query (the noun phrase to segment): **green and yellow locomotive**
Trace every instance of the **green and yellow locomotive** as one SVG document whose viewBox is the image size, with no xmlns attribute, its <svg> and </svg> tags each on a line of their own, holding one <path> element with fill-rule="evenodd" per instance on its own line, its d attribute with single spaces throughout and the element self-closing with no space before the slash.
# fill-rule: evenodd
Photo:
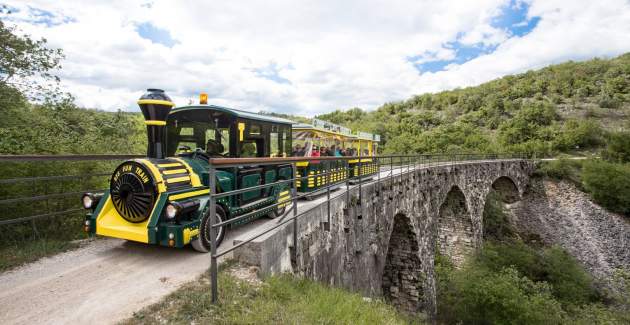
<svg viewBox="0 0 630 325">
<path fill-rule="evenodd" d="M 291 150 L 291 121 L 279 118 L 207 104 L 207 97 L 202 94 L 200 104 L 174 108 L 173 101 L 160 89 L 150 89 L 137 101 L 145 118 L 148 137 L 147 158 L 129 160 L 118 166 L 111 177 L 109 190 L 102 194 L 86 193 L 82 199 L 84 207 L 92 211 L 86 215 L 84 228 L 88 233 L 146 243 L 175 247 L 182 247 L 190 243 L 197 251 L 208 252 L 210 245 L 210 217 L 214 214 L 216 223 L 255 211 L 251 217 L 239 222 L 244 223 L 266 215 L 272 217 L 279 215 L 285 209 L 269 205 L 290 200 L 289 184 L 284 184 L 218 199 L 215 213 L 209 213 L 209 168 L 208 159 L 214 157 L 287 157 Z M 219 168 L 216 173 L 217 192 L 236 190 L 292 178 L 292 167 L 288 164 L 259 167 L 241 167 Z M 223 239 L 226 229 L 218 229 L 217 244 Z"/>
</svg>

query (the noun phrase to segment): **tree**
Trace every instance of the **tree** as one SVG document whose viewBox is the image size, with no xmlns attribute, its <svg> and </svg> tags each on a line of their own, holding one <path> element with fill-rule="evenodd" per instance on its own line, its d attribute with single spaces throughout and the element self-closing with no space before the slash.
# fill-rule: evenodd
<svg viewBox="0 0 630 325">
<path fill-rule="evenodd" d="M 23 103 L 25 99 L 39 101 L 55 101 L 63 97 L 58 88 L 59 78 L 53 74 L 54 70 L 60 68 L 60 62 L 64 57 L 61 49 L 53 49 L 46 47 L 47 42 L 44 38 L 34 41 L 29 35 L 17 35 L 15 26 L 8 26 L 0 20 L 0 107 L 14 107 Z M 7 12 L 6 5 L 2 9 L 2 12 Z"/>
</svg>

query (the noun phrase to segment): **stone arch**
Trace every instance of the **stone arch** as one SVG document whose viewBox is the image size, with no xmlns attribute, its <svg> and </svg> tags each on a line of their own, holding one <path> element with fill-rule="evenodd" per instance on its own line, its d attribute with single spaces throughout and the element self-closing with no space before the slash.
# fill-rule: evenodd
<svg viewBox="0 0 630 325">
<path fill-rule="evenodd" d="M 491 192 L 495 192 L 500 200 L 506 203 L 514 203 L 520 200 L 520 193 L 518 188 L 515 182 L 509 177 L 505 176 L 501 176 L 494 181 L 491 186 Z"/>
<path fill-rule="evenodd" d="M 483 239 L 489 239 L 500 240 L 513 234 L 513 229 L 506 214 L 505 204 L 511 204 L 520 200 L 521 196 L 519 189 L 513 179 L 507 176 L 501 176 L 494 180 L 489 188 L 485 197 L 482 215 L 482 235 Z"/>
<path fill-rule="evenodd" d="M 437 224 L 438 248 L 440 254 L 448 256 L 456 267 L 461 266 L 465 260 L 466 256 L 470 255 L 475 250 L 474 237 L 474 229 L 471 216 L 466 204 L 466 199 L 463 193 L 459 187 L 453 186 L 448 193 L 439 210 L 439 214 Z"/>
<path fill-rule="evenodd" d="M 411 314 L 418 313 L 424 304 L 423 295 L 423 288 L 424 278 L 421 272 L 421 262 L 419 256 L 419 247 L 414 230 L 408 217 L 400 213 L 395 216 L 392 230 L 389 241 L 382 281 L 382 290 L 384 298 L 400 310 Z"/>
</svg>

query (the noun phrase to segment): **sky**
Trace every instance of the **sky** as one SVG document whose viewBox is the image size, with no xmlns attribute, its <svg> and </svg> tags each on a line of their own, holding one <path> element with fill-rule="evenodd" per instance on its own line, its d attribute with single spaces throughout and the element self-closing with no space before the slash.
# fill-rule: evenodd
<svg viewBox="0 0 630 325">
<path fill-rule="evenodd" d="M 56 0 L 0 1 L 12 11 L 0 17 L 5 23 L 17 26 L 21 33 L 47 38 L 49 47 L 62 48 L 66 56 L 58 73 L 64 88 L 75 96 L 78 105 L 105 110 L 138 111 L 135 101 L 148 88 L 163 88 L 179 106 L 198 101 L 198 93 L 208 93 L 210 103 L 252 111 L 264 111 L 311 116 L 335 110 L 356 107 L 372 110 L 387 102 L 405 100 L 414 95 L 476 85 L 500 77 L 570 60 L 579 61 L 596 57 L 609 58 L 630 51 L 630 0 L 522 0 L 428 1 L 423 0 L 353 1 L 315 1 L 275 0 L 252 1 L 86 0 L 80 1 Z"/>
</svg>

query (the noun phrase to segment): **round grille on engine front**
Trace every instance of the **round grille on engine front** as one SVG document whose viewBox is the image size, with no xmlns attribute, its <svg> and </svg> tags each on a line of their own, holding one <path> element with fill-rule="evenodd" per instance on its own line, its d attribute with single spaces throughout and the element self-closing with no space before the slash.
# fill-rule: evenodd
<svg viewBox="0 0 630 325">
<path fill-rule="evenodd" d="M 156 193 L 154 183 L 150 173 L 139 163 L 132 161 L 128 161 L 119 166 L 113 174 L 110 184 L 110 193 L 113 204 L 118 212 L 125 220 L 135 223 L 142 222 L 148 218 L 155 202 Z"/>
</svg>

